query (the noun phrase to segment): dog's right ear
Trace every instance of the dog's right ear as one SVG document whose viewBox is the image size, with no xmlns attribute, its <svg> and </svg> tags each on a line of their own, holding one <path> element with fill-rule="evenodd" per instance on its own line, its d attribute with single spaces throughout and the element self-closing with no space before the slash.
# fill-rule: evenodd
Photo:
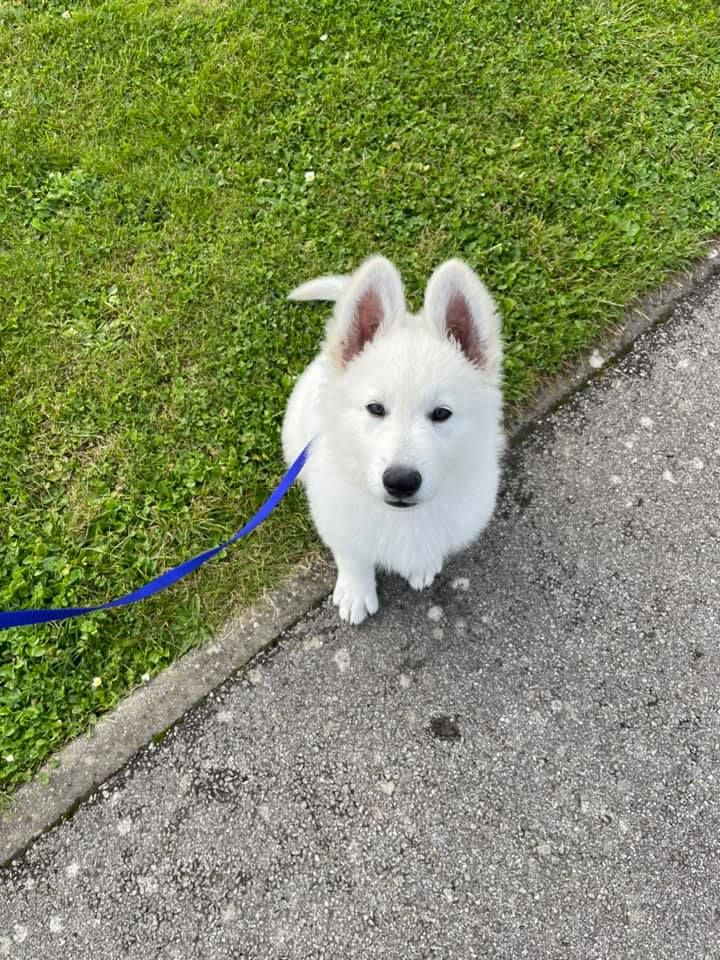
<svg viewBox="0 0 720 960">
<path fill-rule="evenodd" d="M 390 261 L 380 256 L 375 256 L 365 261 L 352 276 L 337 301 L 334 313 L 327 330 L 326 347 L 336 366 L 342 368 L 362 352 L 365 347 L 379 332 L 385 331 L 405 315 L 405 300 L 402 282 L 398 271 Z"/>
</svg>

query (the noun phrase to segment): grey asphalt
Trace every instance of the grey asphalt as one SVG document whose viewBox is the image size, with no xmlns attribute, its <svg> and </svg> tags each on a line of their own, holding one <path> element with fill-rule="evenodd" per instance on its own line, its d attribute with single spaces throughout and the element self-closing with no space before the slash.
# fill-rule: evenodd
<svg viewBox="0 0 720 960">
<path fill-rule="evenodd" d="M 496 518 L 477 546 L 451 563 L 429 593 L 418 595 L 393 577 L 382 581 L 380 614 L 359 629 L 343 626 L 327 602 L 307 613 L 272 649 L 219 688 L 190 713 L 0 874 L 0 958 L 308 959 L 313 958 L 639 958 L 720 959 L 720 657 L 718 646 L 720 559 L 720 280 L 716 277 L 678 305 L 669 321 L 640 338 L 633 350 L 540 424 L 511 453 Z"/>
</svg>

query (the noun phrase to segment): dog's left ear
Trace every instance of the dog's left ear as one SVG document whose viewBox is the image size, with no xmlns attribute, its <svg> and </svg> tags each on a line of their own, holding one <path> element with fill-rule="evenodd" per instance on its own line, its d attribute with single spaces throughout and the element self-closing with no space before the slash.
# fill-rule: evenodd
<svg viewBox="0 0 720 960">
<path fill-rule="evenodd" d="M 401 278 L 395 266 L 384 257 L 374 256 L 365 261 L 355 272 L 338 298 L 333 317 L 328 327 L 326 345 L 335 363 L 340 367 L 344 367 L 352 360 L 381 332 L 387 330 L 405 314 L 405 298 Z"/>
<path fill-rule="evenodd" d="M 461 261 L 454 259 L 445 262 L 435 270 L 426 287 L 423 313 L 427 320 L 441 336 L 454 340 L 470 362 L 491 376 L 499 378 L 502 359 L 501 325 L 498 310 L 490 294 L 473 270 Z"/>
</svg>

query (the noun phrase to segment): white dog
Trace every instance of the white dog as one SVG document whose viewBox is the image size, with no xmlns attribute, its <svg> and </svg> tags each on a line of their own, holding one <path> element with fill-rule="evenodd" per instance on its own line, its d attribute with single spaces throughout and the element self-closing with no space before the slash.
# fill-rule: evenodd
<svg viewBox="0 0 720 960">
<path fill-rule="evenodd" d="M 503 446 L 501 377 L 502 343 L 497 309 L 485 286 L 468 266 L 457 260 L 447 261 L 436 270 L 427 284 L 423 309 L 418 315 L 408 314 L 400 275 L 392 263 L 381 257 L 372 257 L 351 276 L 324 276 L 303 284 L 289 295 L 292 300 L 336 300 L 321 352 L 300 377 L 289 400 L 282 431 L 284 455 L 289 464 L 312 439 L 308 460 L 301 476 L 318 533 L 334 555 L 338 573 L 333 598 L 342 619 L 356 625 L 378 610 L 375 568 L 398 572 L 417 590 L 431 585 L 446 557 L 470 544 L 486 526 L 494 510 Z"/>
</svg>

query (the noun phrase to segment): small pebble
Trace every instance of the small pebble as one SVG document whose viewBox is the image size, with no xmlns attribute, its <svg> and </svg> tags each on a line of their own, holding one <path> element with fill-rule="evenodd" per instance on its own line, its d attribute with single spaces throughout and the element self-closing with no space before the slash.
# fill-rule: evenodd
<svg viewBox="0 0 720 960">
<path fill-rule="evenodd" d="M 333 659 L 340 672 L 343 673 L 348 670 L 350 663 L 350 656 L 349 651 L 345 648 L 338 650 Z"/>
<path fill-rule="evenodd" d="M 303 651 L 311 651 L 320 649 L 323 645 L 323 642 L 318 635 L 313 635 L 303 641 L 302 646 Z"/>
</svg>

